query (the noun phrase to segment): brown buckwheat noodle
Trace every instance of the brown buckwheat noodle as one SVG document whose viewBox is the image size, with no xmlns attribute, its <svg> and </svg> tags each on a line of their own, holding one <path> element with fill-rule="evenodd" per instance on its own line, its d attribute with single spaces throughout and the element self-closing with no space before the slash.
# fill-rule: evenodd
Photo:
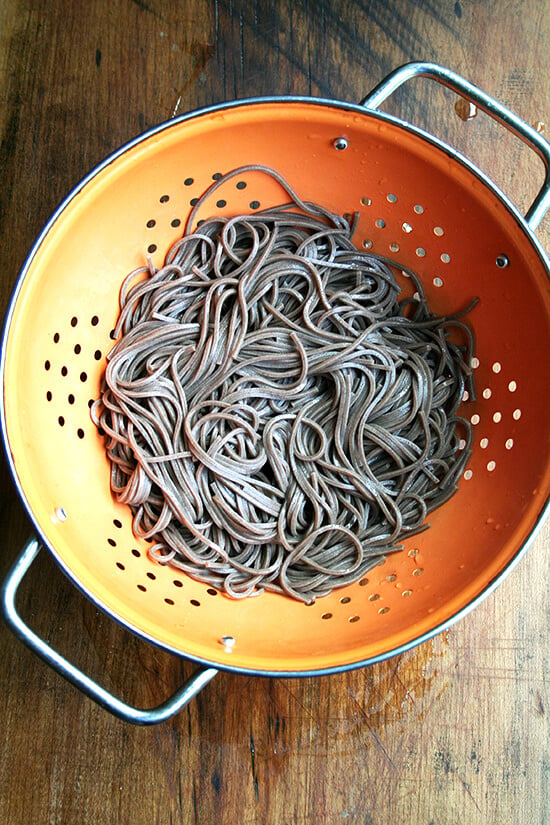
<svg viewBox="0 0 550 825">
<path fill-rule="evenodd" d="M 456 413 L 469 379 L 474 337 L 461 318 L 468 309 L 443 318 L 431 313 L 418 278 L 399 264 L 355 248 L 349 221 L 316 204 L 304 203 L 275 171 L 257 166 L 234 170 L 208 189 L 189 217 L 184 236 L 171 247 L 160 270 L 150 262 L 129 275 L 123 283 L 116 342 L 109 354 L 100 398 L 93 407 L 93 418 L 105 434 L 113 494 L 132 509 L 134 534 L 152 540 L 149 555 L 237 598 L 272 589 L 308 603 L 360 578 L 390 552 L 400 549 L 399 541 L 425 528 L 426 513 L 450 499 L 470 454 L 470 425 Z M 217 186 L 250 170 L 267 173 L 281 183 L 292 203 L 236 217 L 211 217 L 192 230 L 198 211 Z M 396 273 L 414 279 L 415 298 L 401 299 Z"/>
</svg>

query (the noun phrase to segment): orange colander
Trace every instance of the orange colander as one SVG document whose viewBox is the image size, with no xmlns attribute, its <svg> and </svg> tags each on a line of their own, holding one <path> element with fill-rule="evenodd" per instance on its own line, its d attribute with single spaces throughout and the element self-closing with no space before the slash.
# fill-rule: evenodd
<svg viewBox="0 0 550 825">
<path fill-rule="evenodd" d="M 13 631 L 66 677 L 115 714 L 140 724 L 157 722 L 176 712 L 220 669 L 260 675 L 294 676 L 331 673 L 380 661 L 438 633 L 488 594 L 521 556 L 542 521 L 550 487 L 548 436 L 549 374 L 544 360 L 550 331 L 549 263 L 533 231 L 550 204 L 550 145 L 520 119 L 465 80 L 441 67 L 423 63 L 406 65 L 391 75 L 360 105 L 308 98 L 253 98 L 197 111 L 156 127 L 104 160 L 63 202 L 36 241 L 18 281 L 6 321 L 2 350 L 3 387 L 2 420 L 4 442 L 13 477 L 36 531 L 3 585 L 3 610 Z M 158 265 L 179 235 L 195 199 L 221 174 L 248 164 L 268 165 L 281 173 L 304 199 L 317 202 L 338 213 L 359 213 L 355 242 L 413 268 L 422 277 L 431 308 L 442 314 L 464 307 L 476 295 L 480 301 L 468 318 L 477 338 L 475 369 L 478 399 L 464 402 L 462 412 L 475 425 L 473 454 L 455 498 L 430 515 L 431 529 L 414 538 L 361 581 L 307 606 L 272 592 L 238 602 L 147 558 L 147 544 L 133 537 L 130 511 L 112 498 L 103 441 L 90 419 L 89 405 L 96 396 L 117 313 L 121 280 L 149 254 Z M 16 612 L 15 600 L 18 584 L 42 544 L 48 548 L 67 575 L 95 604 L 139 636 L 202 665 L 188 683 L 159 708 L 142 710 L 130 707 L 93 682 L 31 631 Z M 422 131 L 376 109 L 399 84 L 416 75 L 431 77 L 479 106 L 538 153 L 546 165 L 546 180 L 526 218 L 482 172 L 451 148 Z M 212 214 L 237 214 L 280 203 L 284 193 L 274 180 L 255 170 L 224 184 L 209 207 Z"/>
</svg>

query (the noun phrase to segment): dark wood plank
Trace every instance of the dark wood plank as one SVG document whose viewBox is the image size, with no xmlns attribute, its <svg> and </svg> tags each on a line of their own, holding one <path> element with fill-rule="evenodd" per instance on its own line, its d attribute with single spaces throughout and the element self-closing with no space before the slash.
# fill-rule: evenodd
<svg viewBox="0 0 550 825">
<path fill-rule="evenodd" d="M 500 589 L 462 622 L 421 647 L 374 667 L 330 677 L 283 680 L 221 674 L 179 716 L 155 729 L 138 729 L 119 723 L 69 686 L 0 627 L 0 821 L 8 823 L 228 823 L 384 825 L 389 822 L 446 823 L 544 823 L 550 821 L 548 620 L 548 529 Z M 180 4 L 163 0 L 117 0 L 83 4 L 74 0 L 6 0 L 0 7 L 0 238 L 4 264 L 0 275 L 0 306 L 3 311 L 30 244 L 57 203 L 92 166 L 126 140 L 174 114 L 217 101 L 266 94 L 310 94 L 357 101 L 392 68 L 411 59 L 432 59 L 459 71 L 531 122 L 547 121 L 550 96 L 550 7 L 535 0 L 478 3 L 299 0 L 191 0 Z M 22 593 L 21 609 L 35 628 L 106 686 L 138 704 L 152 704 L 171 692 L 194 668 L 124 633 L 77 593 L 46 555 L 34 567 Z M 528 151 L 480 116 L 465 124 L 454 115 L 454 99 L 427 82 L 415 82 L 387 107 L 440 135 L 470 155 L 525 208 L 537 189 L 541 168 Z M 5 549 L 0 558 L 0 576 L 4 576 L 30 529 L 4 464 L 0 464 L 0 514 Z M 539 234 L 548 246 L 548 219 Z"/>
</svg>

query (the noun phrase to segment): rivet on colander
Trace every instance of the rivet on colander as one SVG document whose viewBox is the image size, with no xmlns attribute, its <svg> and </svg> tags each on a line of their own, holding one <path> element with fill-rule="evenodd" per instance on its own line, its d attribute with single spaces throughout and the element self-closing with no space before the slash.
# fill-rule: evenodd
<svg viewBox="0 0 550 825">
<path fill-rule="evenodd" d="M 236 641 L 234 637 L 230 636 L 224 636 L 220 638 L 220 642 L 224 647 L 225 652 L 231 653 Z"/>
<path fill-rule="evenodd" d="M 504 254 L 499 254 L 496 258 L 495 264 L 496 262 L 497 267 L 502 268 L 506 268 L 509 264 L 509 258 Z"/>
<path fill-rule="evenodd" d="M 333 142 L 333 144 L 334 148 L 340 151 L 345 150 L 348 146 L 348 142 L 347 138 L 343 137 L 337 137 Z"/>
</svg>

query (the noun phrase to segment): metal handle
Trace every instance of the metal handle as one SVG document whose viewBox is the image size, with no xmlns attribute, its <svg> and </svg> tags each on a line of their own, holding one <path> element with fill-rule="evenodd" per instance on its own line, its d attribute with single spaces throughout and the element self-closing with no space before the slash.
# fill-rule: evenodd
<svg viewBox="0 0 550 825">
<path fill-rule="evenodd" d="M 473 103 L 492 118 L 528 145 L 543 161 L 545 168 L 545 180 L 525 217 L 530 229 L 535 230 L 550 207 L 550 144 L 533 128 L 503 105 L 484 92 L 476 86 L 450 70 L 429 62 L 414 62 L 403 66 L 389 74 L 381 83 L 377 85 L 361 103 L 369 109 L 376 109 L 405 82 L 415 77 L 425 77 L 435 80 Z"/>
<path fill-rule="evenodd" d="M 124 721 L 140 725 L 152 725 L 166 720 L 181 710 L 218 672 L 215 668 L 200 669 L 195 673 L 167 700 L 159 706 L 149 709 L 139 709 L 127 704 L 110 693 L 77 668 L 51 647 L 28 627 L 18 613 L 16 607 L 16 596 L 19 585 L 41 549 L 39 541 L 34 536 L 28 542 L 6 578 L 1 591 L 1 604 L 6 622 L 16 636 L 60 674 L 105 709 Z"/>
</svg>

